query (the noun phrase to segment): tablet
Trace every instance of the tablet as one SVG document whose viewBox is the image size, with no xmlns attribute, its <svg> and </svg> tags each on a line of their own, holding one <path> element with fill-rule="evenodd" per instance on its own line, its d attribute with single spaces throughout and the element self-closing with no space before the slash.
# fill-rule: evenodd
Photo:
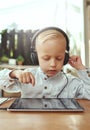
<svg viewBox="0 0 90 130">
<path fill-rule="evenodd" d="M 6 109 L 9 111 L 84 111 L 84 109 L 77 101 L 77 100 L 70 98 L 16 98 L 14 102 L 13 102 L 9 108 Z"/>
</svg>

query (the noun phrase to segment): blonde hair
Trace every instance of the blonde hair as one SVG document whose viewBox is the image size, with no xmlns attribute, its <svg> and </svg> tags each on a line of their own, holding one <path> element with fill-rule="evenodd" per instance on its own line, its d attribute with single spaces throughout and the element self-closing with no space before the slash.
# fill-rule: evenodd
<svg viewBox="0 0 90 130">
<path fill-rule="evenodd" d="M 64 38 L 63 34 L 60 32 L 56 30 L 50 29 L 52 30 L 47 30 L 38 35 L 36 39 L 36 44 L 38 44 L 39 42 L 39 44 L 43 43 L 48 40 L 53 39 L 60 38 Z"/>
</svg>

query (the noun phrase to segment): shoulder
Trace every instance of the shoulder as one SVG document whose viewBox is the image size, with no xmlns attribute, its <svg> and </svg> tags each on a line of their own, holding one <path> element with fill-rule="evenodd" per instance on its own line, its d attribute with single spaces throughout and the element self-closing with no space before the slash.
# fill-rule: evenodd
<svg viewBox="0 0 90 130">
<path fill-rule="evenodd" d="M 80 83 L 81 81 L 81 79 L 77 76 L 75 76 L 71 74 L 66 74 L 66 76 L 69 82 L 76 82 Z"/>
</svg>

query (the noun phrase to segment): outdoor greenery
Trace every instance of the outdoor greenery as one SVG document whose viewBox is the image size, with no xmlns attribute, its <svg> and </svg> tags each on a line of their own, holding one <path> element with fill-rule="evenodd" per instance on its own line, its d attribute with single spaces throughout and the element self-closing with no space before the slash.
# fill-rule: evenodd
<svg viewBox="0 0 90 130">
<path fill-rule="evenodd" d="M 22 65 L 24 61 L 24 57 L 21 55 L 19 55 L 16 59 L 17 64 Z"/>
<path fill-rule="evenodd" d="M 0 59 L 1 62 L 4 63 L 8 63 L 9 59 L 6 55 L 3 55 Z"/>
</svg>

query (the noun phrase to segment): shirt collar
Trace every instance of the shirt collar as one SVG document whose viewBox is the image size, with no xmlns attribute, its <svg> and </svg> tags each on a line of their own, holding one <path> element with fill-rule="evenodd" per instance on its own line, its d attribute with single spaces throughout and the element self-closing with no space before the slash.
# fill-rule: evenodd
<svg viewBox="0 0 90 130">
<path fill-rule="evenodd" d="M 43 71 L 40 67 L 38 69 L 40 73 L 41 76 L 45 79 L 52 79 L 57 77 L 61 75 L 62 75 L 62 71 L 60 71 L 55 75 L 52 77 L 48 77 Z"/>
</svg>

